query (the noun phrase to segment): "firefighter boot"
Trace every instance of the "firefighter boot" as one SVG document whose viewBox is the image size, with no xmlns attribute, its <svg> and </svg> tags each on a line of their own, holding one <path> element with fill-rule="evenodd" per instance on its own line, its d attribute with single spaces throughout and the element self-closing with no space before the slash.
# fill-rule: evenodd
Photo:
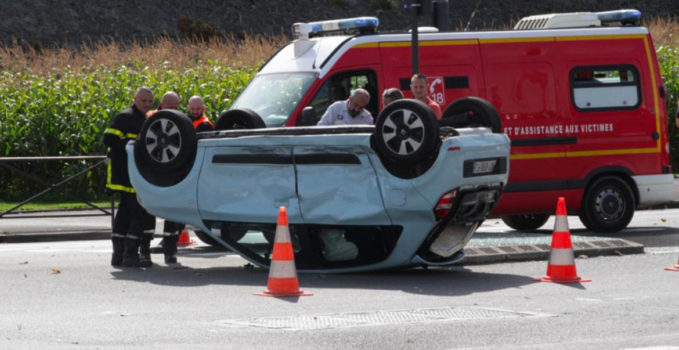
<svg viewBox="0 0 679 350">
<path fill-rule="evenodd" d="M 138 253 L 139 245 L 139 238 L 133 237 L 128 236 L 125 240 L 124 255 L 123 253 L 122 266 L 125 267 L 140 267 L 139 251 Z"/>
<path fill-rule="evenodd" d="M 153 264 L 151 260 L 150 245 L 152 238 L 153 238 L 151 234 L 143 234 L 140 243 L 140 255 L 139 259 L 141 267 L 151 267 Z"/>
<path fill-rule="evenodd" d="M 173 264 L 177 263 L 177 250 L 178 234 L 171 234 L 163 236 L 163 250 L 165 262 L 167 264 Z"/>
<path fill-rule="evenodd" d="M 122 237 L 112 237 L 113 251 L 111 261 L 111 266 L 116 267 L 122 266 L 123 255 L 124 253 L 125 239 Z"/>
</svg>

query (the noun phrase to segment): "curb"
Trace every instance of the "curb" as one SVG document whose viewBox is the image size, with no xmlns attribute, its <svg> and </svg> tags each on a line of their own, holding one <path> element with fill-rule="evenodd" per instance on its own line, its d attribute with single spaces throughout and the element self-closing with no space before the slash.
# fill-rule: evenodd
<svg viewBox="0 0 679 350">
<path fill-rule="evenodd" d="M 463 249 L 466 255 L 464 259 L 454 265 L 475 265 L 506 262 L 533 261 L 543 261 L 549 259 L 551 248 L 549 244 L 526 244 L 522 245 L 509 245 L 499 246 L 495 245 L 470 247 Z M 611 239 L 609 240 L 602 240 L 578 242 L 573 242 L 573 253 L 576 258 L 612 255 L 644 254 L 644 248 L 642 244 L 623 239 Z M 16 233 L 9 235 L 0 235 L 0 243 L 24 243 L 87 240 L 110 240 L 110 230 L 104 231 L 75 231 L 52 233 Z"/>
<path fill-rule="evenodd" d="M 531 245 L 492 246 L 482 247 L 465 248 L 466 257 L 457 265 L 469 265 L 490 263 L 520 261 L 537 260 L 545 260 L 549 259 L 551 249 L 549 244 L 535 244 Z M 575 257 L 578 258 L 583 256 L 590 257 L 609 255 L 644 254 L 644 245 L 624 239 L 613 239 L 611 240 L 606 240 L 582 242 L 577 242 L 573 243 L 573 252 Z"/>
<path fill-rule="evenodd" d="M 87 230 L 83 231 L 67 231 L 52 233 L 22 233 L 0 234 L 0 243 L 22 243 L 45 242 L 71 241 L 72 240 L 107 240 L 111 238 L 111 230 L 100 230 L 95 231 Z"/>
</svg>

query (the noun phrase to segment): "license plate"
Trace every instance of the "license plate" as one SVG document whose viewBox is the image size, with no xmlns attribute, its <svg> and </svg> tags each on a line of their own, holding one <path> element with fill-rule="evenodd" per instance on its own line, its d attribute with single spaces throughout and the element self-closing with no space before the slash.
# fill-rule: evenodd
<svg viewBox="0 0 679 350">
<path fill-rule="evenodd" d="M 494 169 L 497 162 L 498 161 L 494 159 L 492 160 L 474 161 L 473 166 L 472 174 L 476 175 L 492 173 Z"/>
</svg>

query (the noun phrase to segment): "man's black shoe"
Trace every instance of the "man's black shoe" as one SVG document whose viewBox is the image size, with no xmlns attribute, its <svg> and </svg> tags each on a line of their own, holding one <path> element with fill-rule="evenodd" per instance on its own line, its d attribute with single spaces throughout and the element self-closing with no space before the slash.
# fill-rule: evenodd
<svg viewBox="0 0 679 350">
<path fill-rule="evenodd" d="M 139 266 L 142 267 L 150 267 L 153 265 L 150 254 L 149 255 L 143 254 L 141 254 L 139 260 Z"/>
<path fill-rule="evenodd" d="M 177 259 L 176 255 L 172 254 L 173 255 L 167 254 L 165 256 L 164 254 L 165 263 L 168 264 L 175 264 L 177 263 Z"/>
<path fill-rule="evenodd" d="M 136 268 L 140 267 L 139 255 L 129 256 L 130 255 L 123 257 L 122 264 L 123 267 L 132 268 Z"/>
</svg>

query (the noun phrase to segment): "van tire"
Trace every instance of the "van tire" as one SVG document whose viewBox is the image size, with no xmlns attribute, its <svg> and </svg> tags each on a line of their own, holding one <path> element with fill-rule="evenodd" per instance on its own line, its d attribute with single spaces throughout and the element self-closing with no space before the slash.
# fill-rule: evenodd
<svg viewBox="0 0 679 350">
<path fill-rule="evenodd" d="M 486 127 L 491 129 L 493 133 L 502 133 L 500 118 L 498 112 L 491 103 L 483 99 L 476 97 L 465 97 L 454 101 L 446 108 L 439 123 L 442 126 L 450 126 L 455 128 L 476 127 Z"/>
<path fill-rule="evenodd" d="M 134 145 L 135 162 L 138 169 L 143 178 L 153 185 L 164 187 L 175 185 L 186 177 L 193 165 L 197 148 L 196 132 L 190 119 L 182 112 L 174 110 L 160 110 L 145 121 Z"/>
<path fill-rule="evenodd" d="M 617 177 L 604 177 L 597 180 L 588 187 L 583 198 L 578 215 L 582 223 L 591 231 L 599 233 L 614 233 L 626 228 L 633 217 L 636 205 L 635 201 L 635 197 L 629 185 L 623 180 Z"/>
<path fill-rule="evenodd" d="M 410 99 L 401 99 L 390 104 L 378 114 L 374 135 L 374 145 L 378 154 L 389 162 L 408 168 L 425 160 L 433 154 L 439 143 L 439 130 L 435 116 L 430 108 L 425 104 L 419 101 Z"/>
<path fill-rule="evenodd" d="M 261 117 L 255 112 L 253 110 L 244 108 L 245 109 L 235 109 L 223 111 L 219 116 L 216 125 L 216 130 L 248 129 L 254 129 L 265 128 L 266 126 Z"/>
<path fill-rule="evenodd" d="M 549 214 L 525 214 L 521 215 L 516 215 L 504 217 L 503 216 L 502 220 L 506 225 L 516 230 L 535 230 L 541 227 L 546 223 L 550 216 Z"/>
</svg>

